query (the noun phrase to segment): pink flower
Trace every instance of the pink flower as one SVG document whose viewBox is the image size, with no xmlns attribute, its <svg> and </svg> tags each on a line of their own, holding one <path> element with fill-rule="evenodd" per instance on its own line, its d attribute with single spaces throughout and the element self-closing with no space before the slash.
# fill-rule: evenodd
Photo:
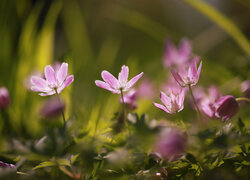
<svg viewBox="0 0 250 180">
<path fill-rule="evenodd" d="M 0 108 L 2 109 L 7 108 L 10 103 L 10 96 L 8 91 L 7 88 L 3 87 L 1 87 L 0 90 Z"/>
<path fill-rule="evenodd" d="M 190 56 L 192 51 L 192 48 L 190 43 L 189 40 L 185 39 L 183 39 L 180 44 L 179 49 L 176 48 L 172 41 L 168 40 L 166 43 L 166 46 L 164 56 L 164 64 L 166 67 L 179 66 L 185 64 L 190 60 Z"/>
<path fill-rule="evenodd" d="M 222 97 L 218 100 L 216 102 L 214 105 L 215 109 L 216 109 L 215 113 L 216 117 L 221 118 L 222 118 L 223 122 L 227 121 L 229 119 L 237 113 L 239 109 L 239 105 L 235 98 L 231 95 L 227 95 Z"/>
<path fill-rule="evenodd" d="M 38 76 L 32 76 L 31 79 L 31 85 L 32 83 L 31 90 L 32 90 L 36 92 L 42 92 L 38 94 L 42 96 L 47 96 L 52 95 L 57 93 L 60 94 L 64 88 L 65 88 L 73 82 L 74 78 L 73 74 L 68 76 L 68 64 L 63 62 L 58 70 L 56 70 L 49 65 L 45 67 L 45 74 L 44 72 L 45 78 L 42 78 Z"/>
<path fill-rule="evenodd" d="M 167 92 L 169 95 L 172 91 L 174 94 L 177 94 L 181 92 L 183 90 L 187 91 L 186 90 L 186 87 L 185 89 L 180 86 L 176 81 L 173 76 L 169 76 L 168 81 L 162 85 L 162 87 L 166 93 Z"/>
<path fill-rule="evenodd" d="M 136 109 L 137 107 L 136 101 L 137 97 L 137 91 L 133 89 L 128 92 L 129 93 L 124 94 L 124 100 L 125 106 L 126 104 L 128 108 L 132 110 Z M 122 98 L 120 98 L 120 103 L 122 103 Z"/>
<path fill-rule="evenodd" d="M 179 131 L 177 129 L 169 128 L 165 128 L 160 134 L 156 143 L 154 151 L 159 154 L 161 158 L 167 159 L 167 160 L 171 161 L 176 159 L 181 156 L 184 152 L 186 143 L 186 139 L 184 135 Z"/>
<path fill-rule="evenodd" d="M 198 57 L 195 57 L 192 62 L 191 65 L 186 68 L 182 68 L 177 71 L 179 72 L 177 72 L 173 69 L 172 68 L 171 72 L 173 76 L 180 86 L 184 88 L 184 87 L 196 85 L 199 79 L 202 66 L 202 62 L 201 61 L 198 70 L 197 67 L 197 63 L 199 59 Z"/>
<path fill-rule="evenodd" d="M 149 79 L 145 78 L 143 78 L 143 79 L 140 83 L 136 91 L 139 98 L 152 99 L 154 98 L 155 94 L 155 90 L 154 85 Z"/>
<path fill-rule="evenodd" d="M 215 103 L 219 98 L 221 96 L 216 86 L 210 86 L 210 88 L 208 90 L 208 95 L 204 95 L 202 99 L 200 100 L 199 104 L 201 108 L 201 109 L 205 114 L 211 118 L 216 118 L 215 113 L 216 113 L 216 109 L 214 105 Z"/>
<path fill-rule="evenodd" d="M 174 94 L 172 91 L 169 95 L 167 95 L 163 92 L 160 93 L 160 98 L 163 105 L 157 103 L 153 103 L 156 107 L 168 113 L 173 114 L 179 112 L 184 108 L 184 105 L 185 91 L 183 90 L 179 93 Z"/>
<path fill-rule="evenodd" d="M 142 77 L 143 73 L 144 72 L 142 72 L 134 77 L 129 81 L 128 80 L 129 69 L 128 66 L 123 65 L 117 79 L 110 73 L 107 71 L 106 70 L 102 71 L 101 75 L 104 81 L 96 80 L 95 82 L 96 86 L 107 90 L 112 92 L 113 93 L 117 94 L 121 94 L 121 90 L 123 92 L 125 92 L 131 89 L 140 78 Z"/>
<path fill-rule="evenodd" d="M 241 89 L 242 91 L 245 95 L 245 97 L 250 98 L 250 80 L 247 80 L 241 83 Z"/>
</svg>

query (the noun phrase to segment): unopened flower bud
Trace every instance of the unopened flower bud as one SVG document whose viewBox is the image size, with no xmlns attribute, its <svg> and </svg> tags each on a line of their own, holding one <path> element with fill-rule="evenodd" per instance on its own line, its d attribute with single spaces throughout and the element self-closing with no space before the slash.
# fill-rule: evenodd
<svg viewBox="0 0 250 180">
<path fill-rule="evenodd" d="M 177 158 L 183 153 L 185 149 L 186 139 L 183 135 L 182 133 L 175 129 L 169 128 L 167 128 L 161 132 L 158 140 L 155 147 L 155 152 L 159 153 L 161 157 L 168 160 L 169 161 L 175 160 Z"/>
<path fill-rule="evenodd" d="M 55 98 L 51 98 L 46 101 L 41 110 L 40 113 L 43 117 L 48 118 L 59 116 L 64 110 L 65 108 L 65 104 L 61 102 L 60 101 L 59 99 L 54 97 Z"/>
<path fill-rule="evenodd" d="M 2 87 L 0 89 L 0 109 L 4 109 L 4 108 L 8 107 L 8 106 L 10 103 L 10 98 L 9 93 L 7 89 L 8 88 Z"/>
<path fill-rule="evenodd" d="M 16 168 L 15 165 L 2 162 L 1 160 L 0 162 L 0 169 L 11 168 L 12 169 Z"/>
<path fill-rule="evenodd" d="M 132 90 L 127 93 L 128 94 L 124 94 L 124 102 L 127 107 L 129 110 L 133 110 L 137 108 L 136 100 L 137 98 L 137 94 L 136 90 L 132 89 Z M 120 99 L 120 103 L 123 103 L 123 101 L 121 97 Z"/>
<path fill-rule="evenodd" d="M 231 95 L 227 95 L 222 97 L 217 101 L 216 101 L 214 105 L 216 110 L 215 114 L 218 118 L 222 118 L 222 119 L 224 122 L 231 118 L 233 116 L 237 113 L 239 109 L 239 105 L 235 98 Z"/>
</svg>

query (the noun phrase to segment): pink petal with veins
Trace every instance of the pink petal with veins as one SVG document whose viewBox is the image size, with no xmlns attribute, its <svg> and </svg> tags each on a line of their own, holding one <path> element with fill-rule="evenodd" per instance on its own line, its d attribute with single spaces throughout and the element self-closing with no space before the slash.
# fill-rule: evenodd
<svg viewBox="0 0 250 180">
<path fill-rule="evenodd" d="M 47 96 L 52 95 L 57 93 L 55 92 L 57 91 L 53 90 L 52 91 L 44 93 L 39 93 L 40 96 Z"/>
<path fill-rule="evenodd" d="M 66 63 L 62 63 L 62 64 L 57 72 L 56 76 L 57 80 L 61 86 L 62 82 L 63 83 L 67 76 L 68 72 L 68 64 Z"/>
<path fill-rule="evenodd" d="M 153 105 L 162 110 L 168 113 L 170 113 L 168 109 L 164 106 L 160 104 L 156 103 L 153 103 Z"/>
<path fill-rule="evenodd" d="M 67 77 L 63 83 L 57 90 L 58 93 L 62 93 L 60 92 L 74 81 L 74 75 L 71 75 Z"/>
<path fill-rule="evenodd" d="M 169 110 L 171 108 L 171 104 L 170 101 L 171 103 L 171 98 L 167 96 L 164 92 L 160 92 L 160 99 L 163 104 L 167 107 L 168 107 Z"/>
<path fill-rule="evenodd" d="M 122 83 L 126 83 L 128 79 L 129 70 L 128 66 L 123 65 L 121 69 L 121 71 L 118 76 L 118 81 Z"/>
<path fill-rule="evenodd" d="M 98 80 L 95 81 L 96 86 L 100 87 L 101 88 L 105 89 L 112 92 L 113 93 L 120 94 L 120 91 L 114 89 L 110 87 L 110 85 L 108 83 Z"/>
<path fill-rule="evenodd" d="M 107 71 L 103 70 L 105 71 L 102 71 L 101 75 L 104 81 L 109 84 L 112 88 L 117 88 L 119 85 L 118 81 L 112 74 Z"/>
<path fill-rule="evenodd" d="M 49 65 L 45 67 L 45 77 L 49 85 L 56 85 L 57 83 L 55 72 L 53 68 Z"/>
<path fill-rule="evenodd" d="M 127 89 L 129 89 L 133 87 L 138 80 L 142 77 L 143 73 L 142 71 L 141 73 L 131 79 L 128 83 Z"/>
<path fill-rule="evenodd" d="M 175 70 L 171 70 L 171 72 L 173 76 L 176 81 L 181 87 L 185 87 L 186 85 L 182 78 L 181 77 Z"/>
<path fill-rule="evenodd" d="M 47 82 L 45 82 L 47 81 L 37 76 L 32 76 L 31 79 L 31 84 L 33 85 L 32 88 L 35 89 L 37 90 L 35 91 L 40 91 L 38 90 L 45 92 L 49 91 L 50 89 L 48 86 Z"/>
</svg>

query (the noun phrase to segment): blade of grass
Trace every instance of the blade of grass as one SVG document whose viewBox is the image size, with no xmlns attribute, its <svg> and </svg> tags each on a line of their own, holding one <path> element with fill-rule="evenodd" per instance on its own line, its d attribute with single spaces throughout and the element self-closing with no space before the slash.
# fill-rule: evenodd
<svg viewBox="0 0 250 180">
<path fill-rule="evenodd" d="M 161 24 L 138 12 L 136 11 L 117 6 L 113 6 L 115 7 L 112 9 L 116 9 L 116 13 L 118 14 L 112 14 L 109 16 L 107 17 L 118 22 L 120 22 L 130 26 L 145 33 L 155 39 L 161 42 L 163 42 L 168 34 L 168 36 L 174 36 L 175 34 L 169 30 L 167 29 Z"/>
<path fill-rule="evenodd" d="M 232 37 L 245 52 L 249 57 L 250 55 L 250 43 L 243 33 L 241 31 L 232 21 L 217 10 L 212 6 L 201 0 L 182 0 L 186 3 L 194 8 L 199 11 L 219 26 Z"/>
</svg>

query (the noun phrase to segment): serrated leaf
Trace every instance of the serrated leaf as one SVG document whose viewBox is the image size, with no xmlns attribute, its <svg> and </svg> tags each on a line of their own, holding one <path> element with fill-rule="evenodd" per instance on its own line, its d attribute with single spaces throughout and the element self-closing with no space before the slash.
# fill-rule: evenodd
<svg viewBox="0 0 250 180">
<path fill-rule="evenodd" d="M 54 162 L 50 161 L 47 161 L 43 162 L 33 168 L 33 170 L 35 170 L 41 168 L 54 166 L 58 165 Z"/>
<path fill-rule="evenodd" d="M 57 161 L 58 165 L 65 166 L 71 166 L 69 160 L 65 159 L 58 159 Z"/>
</svg>

